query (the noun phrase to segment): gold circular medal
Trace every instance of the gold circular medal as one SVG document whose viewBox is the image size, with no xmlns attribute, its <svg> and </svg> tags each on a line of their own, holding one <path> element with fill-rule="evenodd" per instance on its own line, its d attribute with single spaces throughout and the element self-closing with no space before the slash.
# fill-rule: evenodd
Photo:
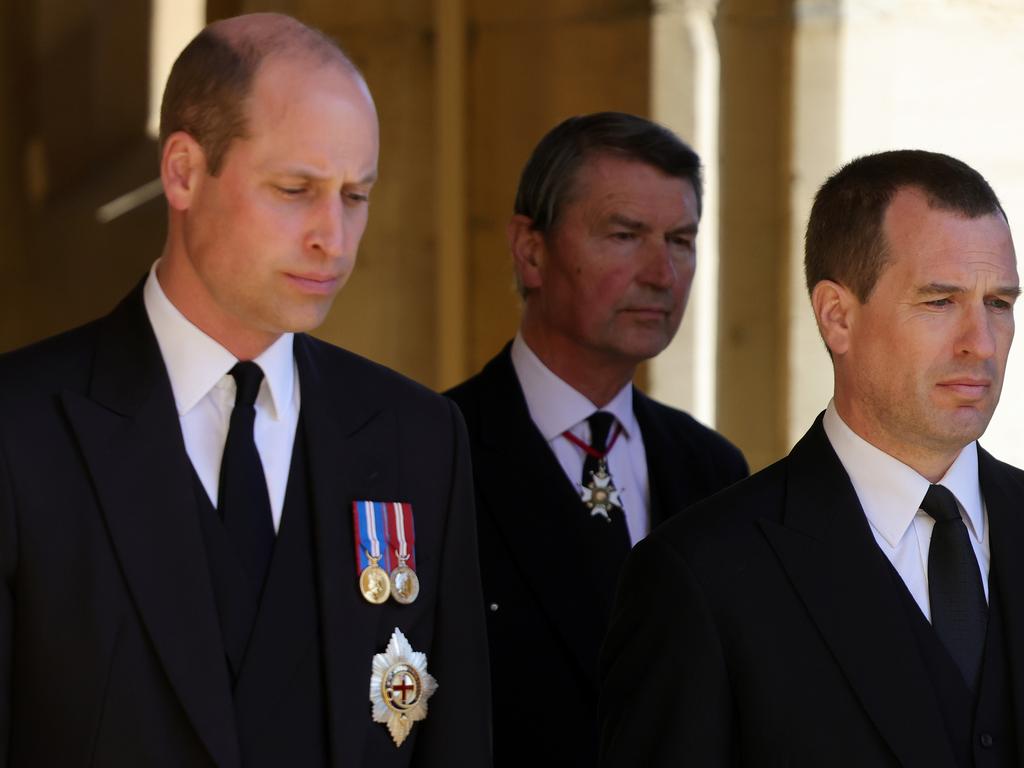
<svg viewBox="0 0 1024 768">
<path fill-rule="evenodd" d="M 414 570 L 403 564 L 393 569 L 390 575 L 390 591 L 395 600 L 401 604 L 411 604 L 417 599 L 420 589 L 418 578 Z"/>
<path fill-rule="evenodd" d="M 359 578 L 360 591 L 365 599 L 372 604 L 382 604 L 387 600 L 391 592 L 390 580 L 385 570 L 374 563 L 369 566 L 362 571 Z"/>
</svg>

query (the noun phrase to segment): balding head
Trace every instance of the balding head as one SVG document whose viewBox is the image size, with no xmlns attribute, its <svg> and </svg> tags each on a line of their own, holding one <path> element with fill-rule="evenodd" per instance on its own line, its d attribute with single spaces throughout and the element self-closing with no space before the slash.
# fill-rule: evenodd
<svg viewBox="0 0 1024 768">
<path fill-rule="evenodd" d="M 214 22 L 197 35 L 182 52 L 172 67 L 161 104 L 160 145 L 162 150 L 168 136 L 177 131 L 183 131 L 195 138 L 205 152 L 208 172 L 216 176 L 232 139 L 247 136 L 246 100 L 250 94 L 256 74 L 268 59 L 287 59 L 300 62 L 308 61 L 310 68 L 334 64 L 362 79 L 356 67 L 336 43 L 323 33 L 283 14 L 271 13 L 255 13 Z"/>
</svg>

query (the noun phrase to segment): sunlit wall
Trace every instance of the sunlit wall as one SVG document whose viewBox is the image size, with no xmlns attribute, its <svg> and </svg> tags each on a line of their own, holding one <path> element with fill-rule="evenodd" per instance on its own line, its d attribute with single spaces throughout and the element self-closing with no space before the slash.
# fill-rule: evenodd
<svg viewBox="0 0 1024 768">
<path fill-rule="evenodd" d="M 1024 68 L 1024 5 L 1017 0 L 852 0 L 834 3 L 798 2 L 794 73 L 794 183 L 791 191 L 794 235 L 803 231 L 814 191 L 831 169 L 861 154 L 893 148 L 920 148 L 952 154 L 976 168 L 990 181 L 1004 205 L 1020 251 L 1024 238 L 1024 152 L 1020 148 L 1021 127 L 1024 123 L 1024 98 L 1020 91 Z M 832 383 L 829 363 L 815 330 L 806 294 L 801 292 L 800 239 L 794 236 L 791 255 L 791 288 L 789 436 L 794 442 L 829 398 Z M 1021 333 L 1012 351 L 1001 403 L 982 444 L 1002 459 L 1024 466 L 1024 442 L 1019 437 L 1024 420 L 1024 337 Z"/>
</svg>

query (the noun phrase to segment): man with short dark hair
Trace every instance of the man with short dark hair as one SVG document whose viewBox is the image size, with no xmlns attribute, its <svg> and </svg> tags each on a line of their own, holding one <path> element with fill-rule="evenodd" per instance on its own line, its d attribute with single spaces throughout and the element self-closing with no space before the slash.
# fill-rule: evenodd
<svg viewBox="0 0 1024 768">
<path fill-rule="evenodd" d="M 488 672 L 476 553 L 467 441 L 461 416 L 451 403 L 388 370 L 304 334 L 320 324 L 353 267 L 377 170 L 378 118 L 366 83 L 343 53 L 323 35 L 284 15 L 258 14 L 217 22 L 198 35 L 174 64 L 162 110 L 161 177 L 168 206 L 168 235 L 162 255 L 139 286 L 106 318 L 0 358 L 0 744 L 0 765 L 123 768 L 332 766 L 475 767 L 490 765 Z"/>
<path fill-rule="evenodd" d="M 1014 328 L 1013 305 L 1020 291 L 1012 238 L 998 198 L 981 175 L 955 158 L 923 151 L 894 151 L 858 158 L 837 172 L 818 191 L 808 224 L 805 265 L 813 312 L 834 367 L 834 396 L 825 411 L 787 457 L 654 532 L 629 558 L 602 658 L 602 766 L 622 766 L 1018 766 L 1024 763 L 1024 732 L 1019 725 L 1024 699 L 1024 513 L 1024 473 L 993 458 L 977 445 L 997 403 Z"/>
<path fill-rule="evenodd" d="M 518 335 L 480 373 L 448 393 L 461 407 L 470 431 L 494 692 L 495 758 L 497 766 L 520 766 L 539 759 L 546 765 L 593 767 L 596 762 L 597 657 L 621 563 L 632 545 L 667 517 L 746 475 L 746 464 L 736 447 L 686 414 L 650 399 L 630 384 L 639 364 L 662 351 L 679 328 L 693 276 L 701 190 L 699 157 L 670 131 L 645 119 L 621 113 L 600 113 L 568 119 L 540 140 L 523 172 L 507 237 L 524 306 Z"/>
</svg>

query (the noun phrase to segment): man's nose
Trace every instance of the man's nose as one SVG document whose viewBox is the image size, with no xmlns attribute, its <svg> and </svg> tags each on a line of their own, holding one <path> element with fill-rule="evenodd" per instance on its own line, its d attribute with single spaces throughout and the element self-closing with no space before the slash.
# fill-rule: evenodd
<svg viewBox="0 0 1024 768">
<path fill-rule="evenodd" d="M 337 258 L 343 254 L 344 245 L 343 203 L 338 195 L 329 195 L 319 202 L 312 218 L 308 239 L 308 246 L 320 251 L 329 258 Z"/>
<path fill-rule="evenodd" d="M 991 358 L 996 353 L 996 340 L 992 325 L 993 319 L 986 305 L 982 304 L 977 306 L 971 306 L 965 311 L 960 336 L 958 340 L 959 352 L 972 355 L 981 359 Z"/>
<path fill-rule="evenodd" d="M 664 289 L 672 287 L 679 277 L 679 267 L 668 243 L 662 241 L 654 240 L 645 246 L 643 255 L 644 261 L 643 267 L 639 275 L 640 282 L 655 287 Z"/>
</svg>

